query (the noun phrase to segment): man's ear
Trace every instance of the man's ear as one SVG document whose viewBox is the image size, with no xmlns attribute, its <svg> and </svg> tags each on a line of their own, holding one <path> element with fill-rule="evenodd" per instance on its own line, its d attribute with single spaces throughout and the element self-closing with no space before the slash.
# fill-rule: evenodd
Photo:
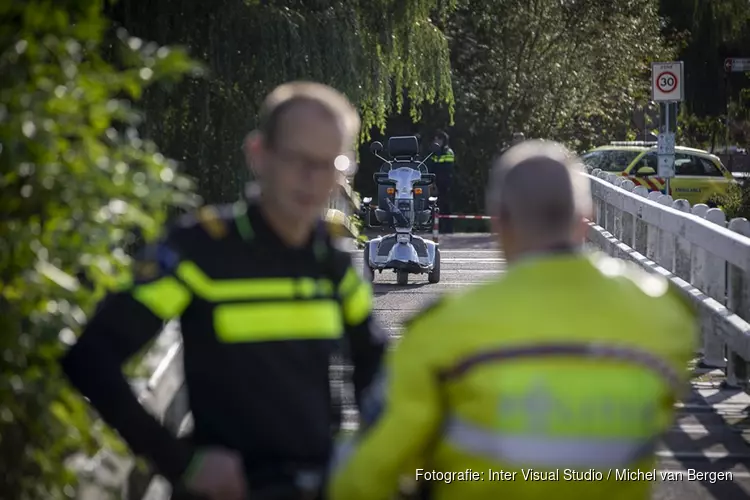
<svg viewBox="0 0 750 500">
<path fill-rule="evenodd" d="M 264 163 L 263 158 L 264 151 L 263 136 L 260 132 L 256 130 L 247 135 L 243 143 L 243 148 L 246 164 L 251 171 L 256 174 L 261 170 Z"/>
<path fill-rule="evenodd" d="M 574 237 L 576 242 L 584 241 L 587 239 L 589 228 L 589 223 L 588 223 L 591 218 L 580 217 L 576 224 L 574 228 Z"/>
<path fill-rule="evenodd" d="M 501 215 L 496 213 L 490 221 L 491 230 L 493 235 L 493 240 L 498 244 L 500 249 L 504 252 L 508 249 L 508 245 L 512 244 L 513 238 L 506 218 L 505 221 Z"/>
<path fill-rule="evenodd" d="M 501 230 L 501 223 L 500 219 L 498 215 L 493 213 L 489 213 L 489 215 L 493 217 L 490 220 L 490 226 L 491 232 L 495 234 L 499 234 Z"/>
</svg>

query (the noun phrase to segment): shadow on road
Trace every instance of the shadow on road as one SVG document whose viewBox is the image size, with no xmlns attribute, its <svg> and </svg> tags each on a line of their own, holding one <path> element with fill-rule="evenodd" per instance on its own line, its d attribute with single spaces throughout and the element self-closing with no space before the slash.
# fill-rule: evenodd
<svg viewBox="0 0 750 500">
<path fill-rule="evenodd" d="M 384 295 L 390 292 L 395 291 L 406 291 L 418 289 L 429 285 L 429 283 L 410 283 L 406 285 L 400 285 L 393 283 L 378 283 L 377 281 L 373 283 L 373 293 L 376 295 Z"/>
<path fill-rule="evenodd" d="M 732 471 L 750 466 L 750 448 L 742 433 L 750 427 L 750 417 L 747 412 L 747 408 L 741 404 L 733 403 L 729 400 L 744 391 L 737 389 L 720 389 L 715 395 L 703 396 L 694 387 L 683 403 L 689 407 L 689 413 L 696 423 L 709 431 L 703 437 L 697 437 L 681 429 L 669 433 L 663 440 L 666 447 L 676 455 L 675 459 L 686 469 L 695 469 L 701 472 L 717 472 Z M 748 498 L 748 492 L 740 486 L 739 481 L 719 481 L 699 480 L 700 484 L 711 494 L 713 498 L 724 500 Z M 714 405 L 724 405 L 737 406 L 724 414 L 720 414 Z M 705 457 L 704 452 L 724 452 L 728 456 L 720 458 Z"/>
<path fill-rule="evenodd" d="M 495 239 L 495 235 L 488 233 L 461 233 L 459 234 L 440 235 L 439 240 L 440 248 L 448 250 L 458 249 L 467 251 L 480 249 L 485 250 L 490 250 L 497 249 L 497 245 Z"/>
</svg>

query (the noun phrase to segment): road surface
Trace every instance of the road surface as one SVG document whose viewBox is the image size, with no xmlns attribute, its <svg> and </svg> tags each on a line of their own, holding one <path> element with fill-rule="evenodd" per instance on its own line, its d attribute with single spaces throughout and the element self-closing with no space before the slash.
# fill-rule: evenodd
<svg viewBox="0 0 750 500">
<path fill-rule="evenodd" d="M 673 471 L 682 472 L 682 480 L 657 480 L 654 500 L 697 500 L 712 499 L 729 500 L 750 498 L 750 447 L 746 441 L 750 433 L 750 397 L 742 391 L 720 389 L 721 373 L 691 367 L 695 374 L 692 391 L 689 398 L 678 405 L 678 419 L 659 450 L 659 463 L 656 472 Z M 377 317 L 393 336 L 399 337 L 402 321 L 442 293 L 459 291 L 463 288 L 490 279 L 502 272 L 503 262 L 493 246 L 491 236 L 478 234 L 441 236 L 441 282 L 436 285 L 427 284 L 426 276 L 411 275 L 409 285 L 401 287 L 396 285 L 394 272 L 385 272 L 374 277 L 375 309 Z M 734 481 L 689 480 L 689 469 L 700 473 L 732 471 Z M 354 264 L 360 270 L 362 265 L 362 253 L 357 251 L 354 255 Z"/>
</svg>

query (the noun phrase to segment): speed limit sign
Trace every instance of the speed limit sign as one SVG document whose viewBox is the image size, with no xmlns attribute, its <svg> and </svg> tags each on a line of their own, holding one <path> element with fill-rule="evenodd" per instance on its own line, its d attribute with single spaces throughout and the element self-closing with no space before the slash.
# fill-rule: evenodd
<svg viewBox="0 0 750 500">
<path fill-rule="evenodd" d="M 652 100 L 658 102 L 675 102 L 682 101 L 684 97 L 683 86 L 683 62 L 658 63 L 652 63 Z"/>
</svg>

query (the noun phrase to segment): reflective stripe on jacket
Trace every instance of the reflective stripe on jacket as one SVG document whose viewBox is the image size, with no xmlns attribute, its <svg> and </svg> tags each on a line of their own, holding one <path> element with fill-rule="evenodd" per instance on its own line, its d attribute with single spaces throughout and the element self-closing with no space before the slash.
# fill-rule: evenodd
<svg viewBox="0 0 750 500">
<path fill-rule="evenodd" d="M 655 445 L 674 420 L 674 403 L 687 385 L 687 364 L 696 348 L 697 332 L 694 312 L 666 281 L 612 258 L 591 259 L 577 253 L 544 256 L 515 264 L 500 279 L 460 296 L 448 298 L 412 323 L 387 361 L 378 416 L 357 437 L 351 453 L 337 464 L 331 487 L 331 500 L 387 498 L 396 489 L 401 475 L 414 479 L 416 469 L 454 473 L 453 481 L 430 481 L 432 498 L 443 500 L 485 499 L 648 500 L 652 485 L 647 481 L 617 481 L 613 469 L 653 470 Z M 530 480 L 531 473 L 558 473 L 557 481 Z M 659 314 L 623 315 L 623 303 L 630 310 L 659 310 Z M 600 480 L 573 480 L 576 473 L 602 474 Z"/>
<path fill-rule="evenodd" d="M 354 367 L 353 381 L 357 400 L 375 375 L 386 347 L 387 334 L 377 327 L 372 315 L 372 286 L 357 275 L 348 253 L 338 250 L 323 225 L 304 247 L 289 247 L 278 237 L 255 204 L 239 203 L 221 207 L 206 207 L 196 214 L 188 215 L 159 242 L 147 246 L 134 265 L 134 280 L 107 297 L 63 362 L 66 374 L 112 427 L 118 430 L 134 451 L 153 460 L 162 475 L 176 482 L 188 466 L 194 447 L 225 447 L 241 453 L 250 482 L 264 482 L 252 475 L 260 469 L 284 471 L 293 464 L 311 468 L 325 467 L 333 447 L 331 429 L 337 427 L 329 373 L 331 360 L 346 345 Z M 194 424 L 189 446 L 166 430 L 139 405 L 121 372 L 121 364 L 155 338 L 167 320 L 180 318 L 185 378 Z"/>
<path fill-rule="evenodd" d="M 439 154 L 434 155 L 430 158 L 433 163 L 455 163 L 455 155 L 452 149 L 448 148 Z"/>
</svg>

